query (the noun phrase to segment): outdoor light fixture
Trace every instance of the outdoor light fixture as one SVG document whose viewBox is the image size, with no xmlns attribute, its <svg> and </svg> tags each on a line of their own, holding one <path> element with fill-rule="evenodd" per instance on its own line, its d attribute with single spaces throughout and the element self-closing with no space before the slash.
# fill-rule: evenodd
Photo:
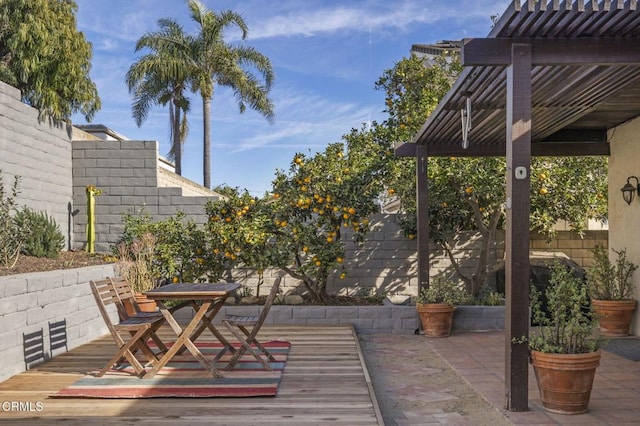
<svg viewBox="0 0 640 426">
<path fill-rule="evenodd" d="M 634 198 L 636 192 L 640 195 L 640 182 L 636 176 L 630 176 L 627 178 L 627 182 L 621 189 L 623 198 L 626 203 L 630 205 Z M 630 179 L 635 179 L 635 185 L 630 183 Z"/>
</svg>

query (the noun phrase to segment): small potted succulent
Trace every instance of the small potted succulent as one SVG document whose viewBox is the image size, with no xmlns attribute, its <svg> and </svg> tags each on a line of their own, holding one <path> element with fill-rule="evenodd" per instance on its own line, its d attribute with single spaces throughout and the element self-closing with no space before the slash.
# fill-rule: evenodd
<svg viewBox="0 0 640 426">
<path fill-rule="evenodd" d="M 593 248 L 594 264 L 587 269 L 587 281 L 592 305 L 597 315 L 599 326 L 602 334 L 609 337 L 617 337 L 629 335 L 630 326 L 636 306 L 636 301 L 633 297 L 634 291 L 632 276 L 638 266 L 629 261 L 625 250 L 612 250 L 616 257 L 615 263 L 611 262 L 608 251 L 600 245 Z"/>
<path fill-rule="evenodd" d="M 428 288 L 422 290 L 416 301 L 416 308 L 421 320 L 422 325 L 425 335 L 431 337 L 446 337 L 450 335 L 453 316 L 455 306 L 470 301 L 470 296 L 465 289 L 443 275 L 438 275 L 432 279 Z"/>
<path fill-rule="evenodd" d="M 531 308 L 534 319 L 539 325 L 536 330 L 532 330 L 527 340 L 530 351 L 530 361 L 534 369 L 543 407 L 548 411 L 561 414 L 579 414 L 587 411 L 595 372 L 600 360 L 599 339 L 592 334 L 596 326 L 595 316 L 589 306 L 587 287 L 582 279 L 575 276 L 573 270 L 556 261 L 550 268 L 551 275 L 548 286 L 545 290 L 547 301 L 546 313 L 542 308 L 540 291 L 531 285 Z"/>
</svg>

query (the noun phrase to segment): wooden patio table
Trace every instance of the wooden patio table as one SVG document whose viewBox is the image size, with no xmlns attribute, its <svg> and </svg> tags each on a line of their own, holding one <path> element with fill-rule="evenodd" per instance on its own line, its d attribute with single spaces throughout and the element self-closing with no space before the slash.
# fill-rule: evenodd
<svg viewBox="0 0 640 426">
<path fill-rule="evenodd" d="M 231 348 L 229 343 L 214 326 L 212 321 L 228 296 L 241 285 L 237 283 L 177 283 L 159 287 L 144 293 L 147 297 L 156 301 L 162 314 L 171 328 L 177 334 L 177 340 L 150 370 L 145 374 L 144 378 L 154 377 L 175 355 L 187 349 L 213 377 L 224 377 L 215 367 L 214 362 L 208 360 L 201 352 L 194 343 L 200 334 L 207 328 L 211 331 L 218 340 L 226 347 Z M 190 301 L 195 311 L 195 315 L 183 330 L 164 303 L 171 300 L 180 301 Z"/>
</svg>

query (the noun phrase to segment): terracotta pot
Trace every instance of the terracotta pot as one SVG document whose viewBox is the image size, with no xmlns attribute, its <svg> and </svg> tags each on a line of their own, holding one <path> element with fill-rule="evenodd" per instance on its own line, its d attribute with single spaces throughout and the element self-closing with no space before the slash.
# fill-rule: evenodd
<svg viewBox="0 0 640 426">
<path fill-rule="evenodd" d="M 544 353 L 531 350 L 530 355 L 530 360 L 533 365 L 543 407 L 547 411 L 560 414 L 581 414 L 587 411 L 596 370 L 599 365 L 601 355 L 600 351 L 581 354 L 558 354 Z"/>
<path fill-rule="evenodd" d="M 136 293 L 134 297 L 139 307 L 142 312 L 157 312 L 158 308 L 156 301 L 151 299 L 148 299 L 145 295 Z"/>
<path fill-rule="evenodd" d="M 447 304 L 416 304 L 417 311 L 420 317 L 424 332 L 425 335 L 429 337 L 446 337 L 450 335 L 454 309 L 456 308 Z"/>
<path fill-rule="evenodd" d="M 134 297 L 140 311 L 141 312 L 157 312 L 158 308 L 157 304 L 155 300 L 148 299 L 144 294 L 139 293 L 135 293 Z M 129 316 L 133 316 L 137 313 L 133 305 L 129 301 L 125 300 L 124 303 L 126 311 Z"/>
<path fill-rule="evenodd" d="M 611 300 L 602 300 L 592 299 L 592 305 L 597 316 L 599 325 L 602 335 L 610 337 L 617 337 L 628 336 L 631 322 L 636 306 L 636 300 L 621 300 L 617 301 Z"/>
</svg>

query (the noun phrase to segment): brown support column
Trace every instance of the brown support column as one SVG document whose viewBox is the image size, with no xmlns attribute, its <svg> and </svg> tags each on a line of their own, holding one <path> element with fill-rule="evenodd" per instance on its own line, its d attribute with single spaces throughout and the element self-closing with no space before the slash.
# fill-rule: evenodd
<svg viewBox="0 0 640 426">
<path fill-rule="evenodd" d="M 505 270 L 506 288 L 505 349 L 505 375 L 506 409 L 513 411 L 528 411 L 528 348 L 526 344 L 513 343 L 514 338 L 518 339 L 528 335 L 529 325 L 529 235 L 530 191 L 531 121 L 531 46 L 527 44 L 513 44 L 511 51 L 512 63 L 507 69 L 506 138 L 507 179 L 506 222 L 506 236 L 505 240 L 506 258 Z"/>
<path fill-rule="evenodd" d="M 427 153 L 427 149 L 425 145 L 418 145 L 416 148 L 416 168 L 417 224 L 417 246 L 418 268 L 418 292 L 429 287 L 429 225 L 428 202 L 427 167 L 428 158 Z"/>
</svg>

